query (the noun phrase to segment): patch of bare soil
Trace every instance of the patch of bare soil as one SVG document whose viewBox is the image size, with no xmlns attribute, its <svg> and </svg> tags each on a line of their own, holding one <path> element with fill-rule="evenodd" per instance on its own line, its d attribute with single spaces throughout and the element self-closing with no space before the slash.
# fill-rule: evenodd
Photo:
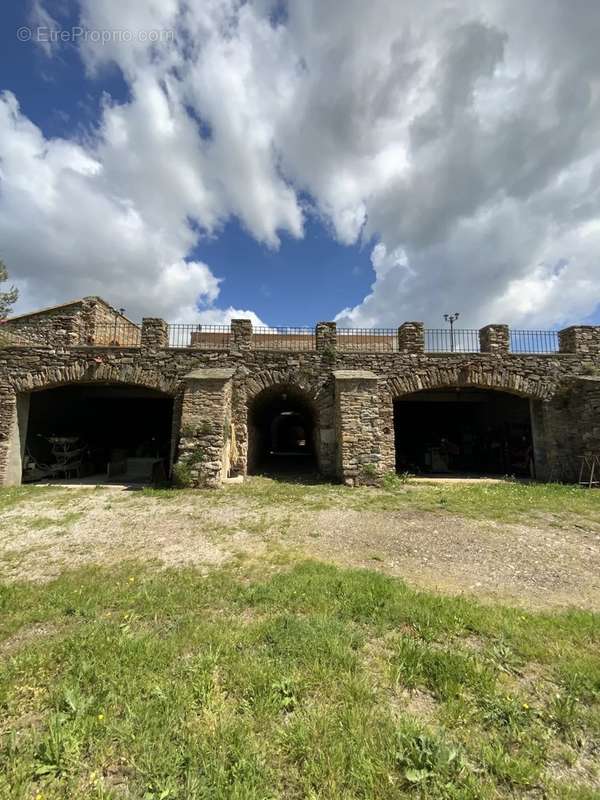
<svg viewBox="0 0 600 800">
<path fill-rule="evenodd" d="M 600 610 L 600 534 L 590 526 L 567 520 L 560 529 L 537 518 L 530 524 L 507 524 L 411 509 L 396 511 L 362 511 L 340 508 L 314 510 L 282 505 L 257 508 L 247 496 L 221 497 L 211 505 L 205 497 L 187 493 L 169 498 L 153 497 L 115 488 L 74 492 L 72 499 L 54 506 L 52 496 L 16 506 L 4 514 L 0 531 L 0 578 L 6 580 L 28 579 L 49 580 L 65 569 L 88 564 L 114 564 L 130 559 L 154 560 L 168 566 L 193 564 L 208 570 L 243 552 L 255 557 L 274 547 L 293 550 L 341 565 L 368 567 L 401 577 L 417 587 L 471 595 L 536 608 L 575 606 Z M 44 526 L 36 528 L 35 519 L 44 518 Z"/>
<path fill-rule="evenodd" d="M 221 507 L 208 512 L 192 503 L 150 498 L 137 499 L 127 495 L 126 490 L 109 488 L 74 494 L 72 501 L 56 511 L 51 500 L 36 501 L 34 515 L 26 504 L 22 504 L 4 515 L 0 541 L 0 577 L 9 580 L 50 580 L 66 569 L 92 564 L 114 564 L 129 560 L 156 560 L 167 566 L 191 564 L 208 568 L 222 563 L 238 551 L 245 537 L 232 535 L 225 544 L 215 544 L 212 534 L 222 528 L 228 518 Z M 55 523 L 39 529 L 30 523 L 37 517 L 55 519 Z M 62 518 L 75 512 L 80 515 L 77 521 L 64 525 Z"/>
<path fill-rule="evenodd" d="M 397 512 L 366 512 L 330 510 L 318 512 L 299 521 L 288 535 L 298 538 L 313 555 L 332 559 L 339 563 L 380 569 L 424 588 L 505 600 L 515 604 L 538 608 L 557 606 L 574 606 L 593 609 L 600 609 L 600 538 L 595 531 L 569 527 L 550 528 L 468 519 L 449 514 L 405 510 Z M 316 530 L 320 533 L 318 540 L 309 535 Z"/>
</svg>

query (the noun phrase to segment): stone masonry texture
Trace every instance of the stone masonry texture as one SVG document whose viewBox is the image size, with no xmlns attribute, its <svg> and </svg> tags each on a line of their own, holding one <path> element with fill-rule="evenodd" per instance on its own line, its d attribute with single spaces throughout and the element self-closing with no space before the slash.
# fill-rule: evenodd
<svg viewBox="0 0 600 800">
<path fill-rule="evenodd" d="M 480 332 L 482 353 L 429 353 L 424 351 L 422 323 L 410 322 L 397 329 L 397 348 L 371 353 L 367 339 L 361 341 L 361 349 L 341 350 L 334 323 L 317 324 L 314 349 L 291 350 L 277 344 L 276 336 L 271 349 L 253 347 L 252 324 L 247 320 L 233 320 L 228 345 L 212 348 L 209 336 L 196 338 L 194 346 L 169 348 L 167 324 L 160 320 L 148 317 L 139 328 L 123 318 L 118 325 L 132 325 L 140 334 L 134 347 L 99 343 L 95 331 L 115 319 L 115 310 L 97 298 L 87 298 L 74 306 L 20 319 L 13 327 L 27 335 L 27 344 L 0 346 L 0 485 L 6 483 L 11 449 L 16 447 L 17 399 L 33 392 L 69 384 L 106 384 L 147 387 L 174 398 L 172 464 L 186 465 L 193 485 L 217 485 L 228 475 L 245 475 L 248 469 L 249 407 L 264 389 L 291 387 L 302 394 L 314 409 L 316 454 L 320 473 L 349 484 L 374 483 L 395 468 L 394 427 L 394 401 L 412 392 L 445 387 L 472 387 L 509 392 L 530 400 L 537 477 L 574 480 L 578 458 L 586 452 L 600 452 L 600 327 L 574 326 L 560 333 L 560 352 L 540 355 L 509 352 L 508 331 L 504 325 L 489 326 Z"/>
</svg>

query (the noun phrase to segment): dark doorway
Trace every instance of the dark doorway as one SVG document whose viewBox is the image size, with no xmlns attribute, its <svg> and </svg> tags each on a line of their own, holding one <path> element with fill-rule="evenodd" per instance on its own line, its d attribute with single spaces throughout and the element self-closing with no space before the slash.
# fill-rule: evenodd
<svg viewBox="0 0 600 800">
<path fill-rule="evenodd" d="M 262 473 L 279 474 L 314 474 L 317 470 L 315 454 L 315 417 L 314 406 L 310 398 L 300 390 L 292 386 L 283 385 L 264 390 L 255 398 L 249 408 L 248 428 L 249 432 L 248 468 L 250 474 Z"/>
<path fill-rule="evenodd" d="M 55 479 L 60 480 L 93 478 L 147 482 L 165 480 L 169 470 L 173 408 L 173 399 L 159 392 L 134 386 L 81 384 L 31 393 L 25 452 L 23 480 Z"/>
<path fill-rule="evenodd" d="M 534 476 L 534 471 L 529 400 L 504 392 L 475 389 L 450 388 L 415 393 L 397 400 L 394 406 L 396 457 L 397 472 L 409 471 L 413 473 Z"/>
</svg>

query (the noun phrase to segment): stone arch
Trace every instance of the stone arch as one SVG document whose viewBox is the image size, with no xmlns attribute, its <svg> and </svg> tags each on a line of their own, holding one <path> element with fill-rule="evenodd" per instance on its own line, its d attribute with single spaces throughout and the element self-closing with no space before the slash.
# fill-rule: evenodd
<svg viewBox="0 0 600 800">
<path fill-rule="evenodd" d="M 314 402 L 317 402 L 321 391 L 321 386 L 315 383 L 311 376 L 289 367 L 288 369 L 270 370 L 265 370 L 257 373 L 248 378 L 246 382 L 246 404 L 250 403 L 256 396 L 265 390 L 274 387 L 287 385 L 292 386 L 312 398 Z"/>
<path fill-rule="evenodd" d="M 540 401 L 547 401 L 555 394 L 557 387 L 554 380 L 512 368 L 508 366 L 482 364 L 472 362 L 448 366 L 432 366 L 406 374 L 389 376 L 388 387 L 391 398 L 395 400 L 404 395 L 426 390 L 431 390 L 449 387 L 468 387 L 500 391 Z"/>
<path fill-rule="evenodd" d="M 234 379 L 233 411 L 238 455 L 234 468 L 235 472 L 246 473 L 248 469 L 249 443 L 249 416 L 252 403 L 261 392 L 280 386 L 292 387 L 306 396 L 315 407 L 315 442 L 316 454 L 319 471 L 324 475 L 333 475 L 335 470 L 334 390 L 332 376 L 315 370 L 315 373 L 301 371 L 292 367 L 275 368 L 248 374 L 247 370 L 239 372 Z"/>
<path fill-rule="evenodd" d="M 438 392 L 446 394 L 455 390 L 477 390 L 498 408 L 506 409 L 488 413 L 497 415 L 488 419 L 490 432 L 492 423 L 499 429 L 501 425 L 506 431 L 514 430 L 514 425 L 508 420 L 516 418 L 519 425 L 519 436 L 512 436 L 507 432 L 501 441 L 506 442 L 506 451 L 511 452 L 510 439 L 515 438 L 524 443 L 533 454 L 533 474 L 523 467 L 507 470 L 506 474 L 531 474 L 542 478 L 546 471 L 547 437 L 544 422 L 544 408 L 557 393 L 558 385 L 555 377 L 541 376 L 509 366 L 482 364 L 469 362 L 446 366 L 431 366 L 410 374 L 389 377 L 387 383 L 386 421 L 393 421 L 393 436 L 396 468 L 400 468 L 400 449 L 405 450 L 398 437 L 402 419 L 397 416 L 404 400 L 413 405 L 434 400 L 430 395 L 422 400 L 420 396 Z M 435 413 L 430 427 L 426 417 L 421 423 L 409 416 L 406 430 L 410 432 L 408 438 L 414 437 L 419 424 L 424 424 L 430 444 L 434 442 L 436 435 L 436 422 L 441 425 L 439 414 Z M 476 428 L 475 423 L 465 423 L 464 431 L 469 431 L 472 441 Z M 512 396 L 513 400 L 501 400 L 501 396 Z M 511 458 L 506 461 L 516 463 Z"/>
<path fill-rule="evenodd" d="M 46 367 L 10 378 L 8 400 L 5 405 L 8 433 L 4 447 L 0 449 L 0 474 L 0 480 L 9 485 L 18 485 L 21 481 L 21 473 L 28 432 L 30 409 L 36 396 L 52 390 L 62 391 L 72 387 L 101 386 L 130 388 L 158 393 L 171 402 L 170 422 L 172 432 L 176 430 L 177 403 L 175 402 L 179 387 L 178 381 L 167 378 L 158 371 L 145 369 L 128 364 L 122 364 L 90 359 L 53 367 Z M 169 464 L 172 460 L 173 444 L 171 440 Z"/>
<path fill-rule="evenodd" d="M 45 368 L 14 378 L 11 383 L 16 394 L 41 391 L 71 384 L 93 383 L 101 384 L 126 385 L 155 390 L 171 396 L 176 395 L 178 388 L 178 382 L 166 377 L 156 370 L 149 370 L 129 365 L 102 363 L 77 362 L 73 364 L 51 368 Z"/>
</svg>

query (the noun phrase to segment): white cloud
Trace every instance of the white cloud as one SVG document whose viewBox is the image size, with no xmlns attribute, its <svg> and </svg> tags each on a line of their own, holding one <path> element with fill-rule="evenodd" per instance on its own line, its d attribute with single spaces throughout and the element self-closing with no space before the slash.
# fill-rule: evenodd
<svg viewBox="0 0 600 800">
<path fill-rule="evenodd" d="M 80 0 L 82 23 L 90 29 L 175 31 L 175 41 L 151 45 L 140 40 L 81 44 L 81 56 L 90 73 L 99 74 L 109 62 L 121 68 L 132 97 L 123 104 L 107 98 L 93 141 L 49 141 L 21 115 L 11 95 L 4 96 L 0 117 L 0 231 L 6 258 L 32 298 L 46 287 L 54 294 L 105 293 L 115 303 L 178 317 L 192 312 L 197 296 L 206 315 L 231 313 L 215 310 L 220 286 L 207 265 L 185 261 L 202 232 L 217 235 L 224 222 L 234 214 L 257 240 L 277 248 L 281 232 L 303 236 L 303 204 L 309 202 L 340 242 L 373 241 L 374 286 L 366 299 L 337 315 L 343 324 L 391 326 L 410 318 L 437 324 L 445 311 L 461 310 L 464 323 L 560 324 L 592 313 L 600 293 L 597 223 L 600 207 L 600 8 L 596 0 L 579 0 L 576 11 L 562 0 L 533 0 L 520 4 L 497 0 L 379 0 L 333 4 L 315 0 L 287 3 L 287 14 L 271 18 L 275 2 L 224 0 Z"/>
</svg>

